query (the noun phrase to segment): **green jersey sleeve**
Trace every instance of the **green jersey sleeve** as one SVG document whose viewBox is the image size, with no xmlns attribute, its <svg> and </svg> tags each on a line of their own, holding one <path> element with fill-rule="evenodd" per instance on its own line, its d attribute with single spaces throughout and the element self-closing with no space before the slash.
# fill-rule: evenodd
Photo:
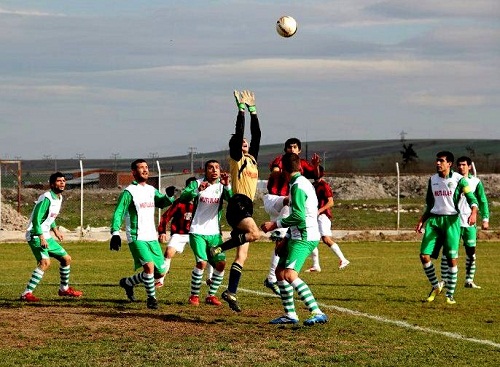
<svg viewBox="0 0 500 367">
<path fill-rule="evenodd" d="M 33 211 L 32 220 L 32 234 L 36 236 L 42 235 L 43 231 L 41 225 L 47 217 L 51 203 L 49 199 L 45 197 L 43 200 L 36 204 Z M 55 221 L 54 224 L 51 228 L 55 228 Z"/>
</svg>

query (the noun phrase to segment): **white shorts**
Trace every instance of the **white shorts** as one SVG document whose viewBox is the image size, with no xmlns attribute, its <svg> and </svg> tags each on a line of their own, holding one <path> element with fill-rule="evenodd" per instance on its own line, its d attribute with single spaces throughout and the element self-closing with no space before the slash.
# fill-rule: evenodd
<svg viewBox="0 0 500 367">
<path fill-rule="evenodd" d="M 331 237 L 332 235 L 331 225 L 331 221 L 329 217 L 325 214 L 320 214 L 318 217 L 318 223 L 319 231 L 321 236 L 326 236 Z"/>
<path fill-rule="evenodd" d="M 185 245 L 189 243 L 189 234 L 173 234 L 170 239 L 167 245 L 167 247 L 173 247 L 176 251 L 177 253 L 181 253 L 184 251 Z"/>
</svg>

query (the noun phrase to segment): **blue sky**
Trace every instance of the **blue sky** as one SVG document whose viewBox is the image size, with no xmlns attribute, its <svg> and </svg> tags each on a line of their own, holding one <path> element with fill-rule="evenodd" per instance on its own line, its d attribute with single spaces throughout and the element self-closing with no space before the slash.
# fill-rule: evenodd
<svg viewBox="0 0 500 367">
<path fill-rule="evenodd" d="M 499 139 L 500 95 L 500 2 L 496 0 L 459 0 L 453 1 L 415 0 L 219 1 L 137 1 L 117 0 L 51 1 L 0 1 L 0 159 L 41 159 L 48 155 L 59 158 L 108 158 L 116 154 L 123 158 L 183 155 L 193 146 L 200 153 L 224 149 L 233 130 L 236 109 L 231 91 L 246 89 L 255 91 L 263 135 L 262 144 L 281 143 L 292 135 L 308 141 L 334 140 L 399 139 L 401 131 L 407 132 L 406 139 L 470 138 Z M 278 37 L 274 24 L 282 14 L 296 17 L 299 27 L 295 36 L 288 39 Z"/>
</svg>

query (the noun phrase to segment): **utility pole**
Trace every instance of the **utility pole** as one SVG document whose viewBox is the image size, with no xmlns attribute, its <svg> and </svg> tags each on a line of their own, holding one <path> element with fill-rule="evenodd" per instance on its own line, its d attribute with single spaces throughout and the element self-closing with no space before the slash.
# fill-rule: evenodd
<svg viewBox="0 0 500 367">
<path fill-rule="evenodd" d="M 111 157 L 114 161 L 114 169 L 116 172 L 117 168 L 117 159 L 120 158 L 120 154 L 118 153 L 113 153 L 112 152 Z"/>
<path fill-rule="evenodd" d="M 196 153 L 196 147 L 189 147 L 189 151 L 188 152 L 190 160 L 190 169 L 191 175 L 194 175 L 194 156 Z"/>
</svg>

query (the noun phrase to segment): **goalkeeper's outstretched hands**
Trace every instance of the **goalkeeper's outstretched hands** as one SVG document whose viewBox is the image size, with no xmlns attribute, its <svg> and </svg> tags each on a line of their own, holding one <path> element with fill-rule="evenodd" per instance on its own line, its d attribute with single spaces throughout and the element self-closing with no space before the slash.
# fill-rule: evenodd
<svg viewBox="0 0 500 367">
<path fill-rule="evenodd" d="M 256 106 L 254 92 L 247 90 L 245 90 L 240 93 L 240 98 L 243 103 L 247 106 L 249 112 L 254 114 L 255 112 L 256 114 L 256 109 L 255 104 Z"/>
</svg>

